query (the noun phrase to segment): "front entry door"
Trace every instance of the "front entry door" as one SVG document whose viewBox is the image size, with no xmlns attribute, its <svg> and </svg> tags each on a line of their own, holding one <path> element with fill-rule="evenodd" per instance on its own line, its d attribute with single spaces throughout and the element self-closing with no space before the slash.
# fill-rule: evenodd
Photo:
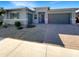
<svg viewBox="0 0 79 59">
<path fill-rule="evenodd" d="M 40 12 L 39 11 L 38 16 L 39 23 L 43 23 L 41 24 L 45 23 L 45 12 Z"/>
</svg>

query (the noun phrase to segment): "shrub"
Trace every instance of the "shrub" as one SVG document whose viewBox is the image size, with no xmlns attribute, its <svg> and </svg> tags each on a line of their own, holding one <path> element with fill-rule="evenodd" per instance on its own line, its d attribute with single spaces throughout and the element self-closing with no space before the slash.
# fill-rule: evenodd
<svg viewBox="0 0 79 59">
<path fill-rule="evenodd" d="M 16 27 L 20 27 L 21 25 L 22 24 L 18 21 L 16 21 L 15 24 Z"/>
<path fill-rule="evenodd" d="M 0 22 L 0 26 L 2 26 L 3 22 L 1 20 Z"/>
<path fill-rule="evenodd" d="M 22 29 L 24 27 L 21 27 L 21 22 L 19 21 L 17 21 L 16 20 L 15 25 L 17 28 L 18 29 Z"/>
</svg>

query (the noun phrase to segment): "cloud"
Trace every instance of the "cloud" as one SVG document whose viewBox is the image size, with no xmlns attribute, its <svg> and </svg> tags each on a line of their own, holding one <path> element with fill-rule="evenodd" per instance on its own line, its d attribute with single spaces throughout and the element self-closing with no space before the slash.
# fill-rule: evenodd
<svg viewBox="0 0 79 59">
<path fill-rule="evenodd" d="M 35 7 L 36 6 L 35 2 L 31 2 L 21 1 L 11 1 L 12 4 L 19 7 L 19 6 L 22 7 L 22 6 L 25 7 Z"/>
</svg>

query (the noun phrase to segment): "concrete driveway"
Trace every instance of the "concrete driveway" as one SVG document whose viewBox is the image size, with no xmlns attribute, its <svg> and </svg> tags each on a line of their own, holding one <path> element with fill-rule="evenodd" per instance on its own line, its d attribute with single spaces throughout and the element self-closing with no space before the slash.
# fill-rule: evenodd
<svg viewBox="0 0 79 59">
<path fill-rule="evenodd" d="M 36 27 L 32 28 L 25 28 L 21 30 L 18 30 L 14 27 L 9 27 L 5 29 L 6 28 L 0 28 L 0 39 L 2 40 L 4 38 L 11 38 L 15 39 L 28 41 L 32 42 L 47 43 L 55 45 L 60 46 L 67 48 L 74 49 L 79 49 L 79 25 L 74 25 L 60 24 L 61 25 L 53 24 L 46 24 L 48 25 L 44 24 L 37 24 Z"/>
</svg>

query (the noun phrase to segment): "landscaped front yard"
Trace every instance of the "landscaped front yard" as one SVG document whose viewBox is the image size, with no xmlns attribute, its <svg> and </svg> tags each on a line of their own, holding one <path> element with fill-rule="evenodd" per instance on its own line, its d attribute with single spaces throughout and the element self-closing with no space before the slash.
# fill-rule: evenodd
<svg viewBox="0 0 79 59">
<path fill-rule="evenodd" d="M 47 43 L 60 46 L 67 48 L 79 49 L 79 25 L 68 25 L 60 24 L 62 25 L 50 24 L 47 25 L 43 24 L 37 24 L 39 25 L 35 25 L 37 26 L 33 28 L 24 28 L 20 30 L 17 30 L 14 26 L 10 26 L 7 28 L 2 28 L 1 26 L 0 31 L 0 40 L 3 40 L 3 38 L 12 38 L 22 40 L 34 42 L 45 43 Z"/>
</svg>

